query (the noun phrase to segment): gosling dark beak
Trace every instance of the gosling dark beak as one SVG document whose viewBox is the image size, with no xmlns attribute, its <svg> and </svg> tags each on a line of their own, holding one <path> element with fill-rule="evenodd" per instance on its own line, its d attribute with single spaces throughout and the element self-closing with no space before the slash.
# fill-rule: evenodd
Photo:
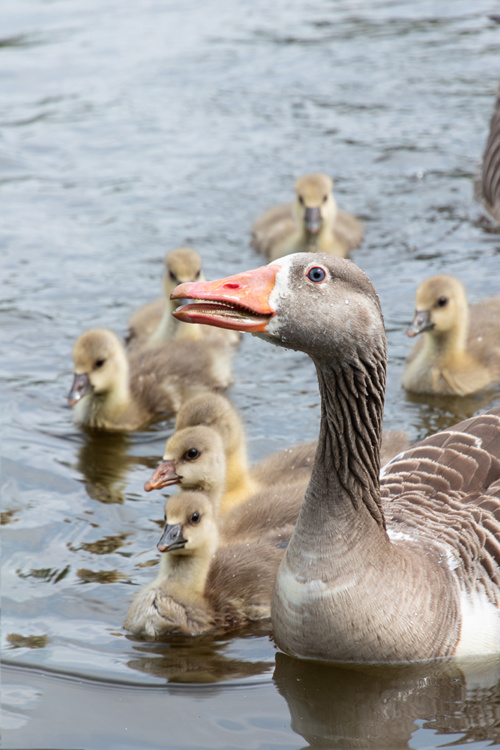
<svg viewBox="0 0 500 750">
<path fill-rule="evenodd" d="M 158 490 L 169 485 L 177 484 L 183 479 L 175 472 L 176 465 L 174 460 L 164 460 L 153 473 L 148 481 L 145 482 L 144 489 L 147 492 L 154 490 Z"/>
<path fill-rule="evenodd" d="M 81 398 L 91 392 L 93 390 L 89 377 L 87 373 L 75 374 L 71 388 L 71 389 L 68 395 L 68 405 L 72 406 L 78 402 Z"/>
<path fill-rule="evenodd" d="M 408 337 L 414 337 L 422 333 L 430 330 L 434 327 L 434 323 L 431 322 L 430 311 L 427 310 L 423 311 L 417 311 L 410 327 L 406 332 Z"/>
<path fill-rule="evenodd" d="M 161 537 L 157 545 L 158 549 L 161 553 L 183 548 L 188 541 L 182 537 L 182 528 L 181 524 L 169 525 L 167 524 L 164 529 Z"/>
<path fill-rule="evenodd" d="M 320 230 L 322 224 L 322 220 L 320 208 L 316 207 L 314 208 L 306 208 L 305 215 L 305 224 L 307 229 L 310 233 L 315 234 Z"/>
</svg>

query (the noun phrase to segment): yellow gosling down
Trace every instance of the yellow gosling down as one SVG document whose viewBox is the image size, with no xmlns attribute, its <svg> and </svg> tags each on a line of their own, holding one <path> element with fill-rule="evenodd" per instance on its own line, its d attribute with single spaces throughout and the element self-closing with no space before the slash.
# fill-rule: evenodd
<svg viewBox="0 0 500 750">
<path fill-rule="evenodd" d="M 255 221 L 252 230 L 252 247 L 272 260 L 291 253 L 302 252 L 325 252 L 338 257 L 345 257 L 362 243 L 363 229 L 361 222 L 353 216 L 339 208 L 333 195 L 333 181 L 325 174 L 308 174 L 299 178 L 295 184 L 296 197 L 293 202 L 270 209 Z"/>
<path fill-rule="evenodd" d="M 416 294 L 414 319 L 406 334 L 411 337 L 421 335 L 421 339 L 409 355 L 403 377 L 403 385 L 406 390 L 416 393 L 454 395 L 463 396 L 500 382 L 500 295 L 480 302 L 469 309 L 464 286 L 457 278 L 449 275 L 438 275 L 421 282 Z"/>
<path fill-rule="evenodd" d="M 219 548 L 216 512 L 210 500 L 202 492 L 183 492 L 168 499 L 165 505 L 165 526 L 158 545 L 161 554 L 159 571 L 155 580 L 138 592 L 131 605 L 124 627 L 132 633 L 156 639 L 166 635 L 178 633 L 196 635 L 215 629 L 231 630 L 250 622 L 269 618 L 272 587 L 281 558 L 292 529 L 282 529 L 262 537 L 251 545 L 238 542 Z"/>
</svg>

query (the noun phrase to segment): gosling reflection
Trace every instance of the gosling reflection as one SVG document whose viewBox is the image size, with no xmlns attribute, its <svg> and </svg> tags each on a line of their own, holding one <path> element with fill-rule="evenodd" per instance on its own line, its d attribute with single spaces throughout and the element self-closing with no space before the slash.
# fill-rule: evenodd
<svg viewBox="0 0 500 750">
<path fill-rule="evenodd" d="M 500 397 L 500 387 L 479 393 L 465 396 L 449 396 L 416 394 L 405 391 L 406 402 L 415 406 L 410 421 L 417 431 L 418 441 L 453 426 L 459 422 L 465 420 L 498 404 Z"/>
<path fill-rule="evenodd" d="M 139 658 L 128 661 L 128 665 L 131 669 L 162 678 L 171 683 L 213 684 L 226 681 L 243 679 L 271 673 L 273 664 L 253 657 L 255 652 L 256 658 L 262 654 L 262 650 L 259 646 L 261 637 L 267 643 L 271 630 L 271 623 L 255 623 L 238 632 L 238 637 L 248 641 L 248 648 L 244 648 L 248 660 L 234 658 L 234 651 L 229 657 L 225 652 L 231 648 L 233 642 L 230 635 L 222 635 L 217 638 L 212 634 L 199 635 L 195 638 L 187 636 L 169 636 L 168 641 L 164 643 L 139 641 L 133 647 Z"/>
<path fill-rule="evenodd" d="M 500 741 L 500 684 L 500 661 L 493 661 L 458 665 L 454 662 L 406 667 L 355 667 L 351 668 L 301 661 L 278 652 L 275 672 L 273 678 L 279 692 L 287 702 L 290 713 L 292 729 L 303 737 L 311 748 L 363 748 L 370 747 L 399 748 L 410 747 L 410 741 L 419 726 L 441 735 L 462 734 L 460 738 L 453 737 L 454 745 L 487 739 L 490 744 Z"/>
<path fill-rule="evenodd" d="M 130 451 L 132 443 L 130 435 L 123 433 L 105 433 L 97 431 L 88 431 L 84 437 L 84 442 L 78 452 L 77 470 L 83 475 L 86 492 L 90 498 L 102 503 L 123 503 L 125 498 L 125 491 L 127 484 L 127 474 L 139 466 L 154 468 L 157 462 L 157 456 L 147 457 L 133 455 Z"/>
</svg>

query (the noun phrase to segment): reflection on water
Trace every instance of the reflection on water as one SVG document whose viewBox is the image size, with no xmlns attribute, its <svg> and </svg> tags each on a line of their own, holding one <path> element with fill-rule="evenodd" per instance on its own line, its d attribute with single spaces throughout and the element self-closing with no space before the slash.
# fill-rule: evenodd
<svg viewBox="0 0 500 750">
<path fill-rule="evenodd" d="M 306 740 L 309 747 L 353 748 L 372 747 L 402 748 L 408 746 L 418 726 L 433 731 L 441 737 L 440 745 L 446 743 L 446 736 L 459 734 L 460 738 L 452 737 L 456 744 L 464 744 L 488 738 L 489 742 L 496 743 L 500 741 L 500 660 L 459 665 L 450 663 L 404 667 L 370 667 L 348 668 L 301 661 L 280 653 L 276 656 L 276 667 L 273 678 L 281 695 L 286 699 L 290 713 L 292 728 Z"/>
<path fill-rule="evenodd" d="M 145 674 L 154 675 L 172 683 L 216 683 L 268 674 L 273 670 L 269 659 L 248 659 L 248 652 L 245 659 L 239 659 L 226 652 L 233 636 L 228 635 L 217 637 L 212 634 L 193 637 L 171 636 L 163 643 L 148 643 L 131 636 L 127 639 L 134 641 L 133 650 L 135 657 L 128 661 L 128 666 Z M 269 637 L 271 630 L 270 624 L 260 623 L 238 632 L 238 637 L 244 640 Z"/>
<path fill-rule="evenodd" d="M 95 430 L 90 430 L 84 433 L 84 441 L 78 452 L 77 470 L 83 475 L 85 482 L 85 488 L 90 498 L 102 503 L 123 503 L 127 486 L 127 475 L 135 467 L 140 465 L 149 467 L 150 462 L 141 457 L 134 456 L 130 451 L 131 445 L 131 437 L 125 433 L 106 433 Z"/>
</svg>

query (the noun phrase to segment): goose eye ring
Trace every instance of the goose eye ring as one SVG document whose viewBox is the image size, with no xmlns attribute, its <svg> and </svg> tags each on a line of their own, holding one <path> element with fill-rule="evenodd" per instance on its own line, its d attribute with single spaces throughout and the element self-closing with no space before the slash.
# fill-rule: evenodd
<svg viewBox="0 0 500 750">
<path fill-rule="evenodd" d="M 313 266 L 307 271 L 306 276 L 308 279 L 314 283 L 320 283 L 324 281 L 326 277 L 326 271 L 322 267 L 318 266 Z"/>
</svg>

